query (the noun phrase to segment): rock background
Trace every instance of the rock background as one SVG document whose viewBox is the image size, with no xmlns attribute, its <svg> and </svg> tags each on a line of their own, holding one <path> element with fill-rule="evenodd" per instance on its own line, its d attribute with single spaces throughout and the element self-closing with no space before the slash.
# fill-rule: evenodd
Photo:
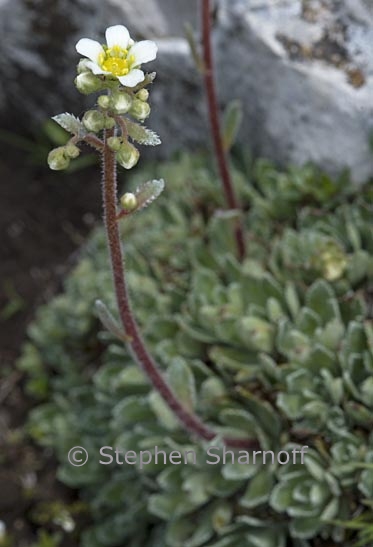
<svg viewBox="0 0 373 547">
<path fill-rule="evenodd" d="M 349 166 L 356 181 L 363 181 L 373 173 L 373 158 L 368 142 L 373 126 L 373 2 L 366 0 L 220 0 L 214 22 L 214 37 L 219 95 L 223 106 L 232 98 L 240 98 L 244 104 L 245 118 L 241 133 L 242 141 L 257 155 L 265 155 L 280 163 L 314 161 L 334 174 Z M 160 49 L 157 61 L 151 68 L 157 69 L 157 79 L 152 92 L 153 113 L 149 124 L 161 135 L 164 145 L 152 152 L 164 157 L 184 146 L 195 148 L 208 143 L 207 119 L 201 77 L 196 71 L 183 35 L 183 23 L 188 20 L 198 29 L 197 13 L 199 0 L 184 2 L 172 0 L 11 0 L 0 0 L 0 32 L 2 36 L 0 62 L 0 126 L 21 132 L 51 115 L 67 110 L 80 114 L 91 101 L 79 95 L 72 84 L 77 56 L 73 46 L 82 35 L 100 40 L 107 25 L 124 22 L 136 38 L 154 38 Z"/>
</svg>

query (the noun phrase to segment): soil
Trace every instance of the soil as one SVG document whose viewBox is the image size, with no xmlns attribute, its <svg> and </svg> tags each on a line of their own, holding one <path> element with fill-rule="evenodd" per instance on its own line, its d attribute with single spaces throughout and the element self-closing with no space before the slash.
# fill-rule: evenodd
<svg viewBox="0 0 373 547">
<path fill-rule="evenodd" d="M 40 527 L 35 518 L 35 510 L 43 503 L 71 503 L 77 496 L 56 480 L 56 465 L 50 453 L 35 446 L 28 437 L 24 427 L 29 411 L 35 403 L 26 396 L 24 390 L 24 376 L 15 369 L 15 362 L 26 336 L 27 327 L 38 305 L 46 301 L 61 288 L 61 281 L 75 261 L 78 250 L 100 215 L 100 187 L 97 167 L 90 167 L 68 174 L 52 173 L 45 164 L 30 165 L 23 151 L 1 144 L 2 152 L 0 162 L 0 353 L 0 518 L 5 524 L 7 532 L 12 539 L 10 547 L 30 547 L 37 539 Z M 52 534 L 57 531 L 63 533 L 56 524 L 47 524 L 45 529 Z M 60 544 L 76 547 L 71 537 Z"/>
</svg>

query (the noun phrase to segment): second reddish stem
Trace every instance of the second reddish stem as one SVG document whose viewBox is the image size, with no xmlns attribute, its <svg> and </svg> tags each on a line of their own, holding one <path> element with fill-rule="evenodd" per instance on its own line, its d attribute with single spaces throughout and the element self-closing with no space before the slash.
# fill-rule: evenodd
<svg viewBox="0 0 373 547">
<path fill-rule="evenodd" d="M 214 69 L 211 38 L 211 9 L 210 0 L 201 0 L 202 4 L 202 37 L 203 49 L 204 77 L 211 130 L 215 153 L 219 171 L 227 204 L 230 209 L 240 209 L 235 192 L 229 166 L 228 154 L 224 147 L 220 122 L 218 101 L 215 87 L 214 74 Z M 235 230 L 235 236 L 238 254 L 241 260 L 244 258 L 246 250 L 244 233 L 241 220 L 238 220 Z"/>
</svg>

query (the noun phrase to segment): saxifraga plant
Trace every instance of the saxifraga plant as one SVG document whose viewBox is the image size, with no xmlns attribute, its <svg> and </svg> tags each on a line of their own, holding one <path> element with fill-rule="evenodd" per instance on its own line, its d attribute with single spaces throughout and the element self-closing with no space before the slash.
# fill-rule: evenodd
<svg viewBox="0 0 373 547">
<path fill-rule="evenodd" d="M 125 265 L 119 231 L 118 222 L 148 205 L 162 193 L 164 180 L 154 180 L 141 185 L 135 193 L 125 193 L 120 200 L 122 211 L 117 210 L 117 163 L 129 170 L 137 164 L 140 154 L 133 142 L 148 145 L 157 145 L 160 141 L 156 134 L 130 118 L 143 122 L 150 114 L 148 85 L 154 80 L 155 74 L 146 74 L 140 69 L 141 64 L 154 60 L 157 52 L 157 45 L 149 39 L 136 43 L 132 40 L 126 27 L 119 25 L 106 29 L 106 46 L 88 38 L 80 39 L 76 46 L 77 52 L 86 57 L 79 63 L 76 83 L 77 89 L 86 94 L 104 90 L 97 100 L 97 108 L 87 111 L 81 121 L 67 113 L 52 118 L 74 135 L 67 144 L 50 152 L 48 160 L 52 169 L 64 169 L 69 165 L 70 159 L 78 156 L 80 151 L 77 145 L 82 141 L 88 143 L 100 152 L 103 166 L 102 185 L 102 195 L 108 246 L 116 299 L 122 327 L 116 326 L 102 301 L 97 303 L 103 322 L 115 330 L 119 338 L 127 344 L 129 350 L 171 410 L 194 436 L 210 441 L 216 437 L 216 432 L 200 420 L 191 409 L 184 406 L 163 377 L 158 365 L 148 350 L 141 334 L 132 310 L 127 285 Z M 229 446 L 254 448 L 259 446 L 257 440 L 241 438 L 224 438 L 223 442 Z M 103 131 L 103 140 L 98 136 Z"/>
<path fill-rule="evenodd" d="M 137 452 L 156 446 L 168 453 L 193 446 L 199 457 L 196 465 L 158 465 L 153 462 L 109 470 L 94 460 L 79 469 L 64 465 L 59 476 L 71 485 L 82 487 L 91 501 L 98 525 L 84 535 L 83 545 L 147 545 L 237 547 L 304 547 L 335 544 L 352 546 L 353 537 L 343 524 L 371 508 L 373 478 L 371 426 L 372 394 L 372 333 L 370 315 L 359 286 L 372 276 L 372 235 L 367 218 L 371 212 L 364 197 L 347 208 L 338 204 L 335 185 L 325 177 L 306 170 L 278 177 L 267 164 L 259 164 L 261 186 L 239 187 L 253 201 L 251 254 L 240 264 L 231 252 L 237 242 L 237 212 L 216 213 L 207 222 L 192 204 L 185 204 L 185 191 L 159 214 L 153 206 L 154 235 L 144 244 L 146 222 L 134 214 L 158 196 L 163 188 L 162 178 L 139 186 L 136 192 L 125 192 L 119 212 L 116 203 L 116 161 L 128 170 L 140 159 L 134 142 L 157 145 L 160 139 L 140 123 L 149 115 L 147 86 L 155 76 L 143 74 L 138 65 L 155 58 L 156 47 L 150 40 L 133 45 L 124 26 L 107 29 L 107 47 L 83 38 L 76 46 L 79 52 L 91 59 L 80 61 L 76 86 L 84 93 L 106 90 L 97 100 L 98 108 L 85 113 L 82 121 L 66 113 L 54 119 L 74 135 L 67 145 L 50 153 L 49 162 L 53 169 L 66 168 L 70 159 L 79 155 L 79 142 L 86 141 L 101 153 L 103 160 L 103 195 L 106 231 L 121 327 L 108 310 L 114 306 L 108 295 L 108 273 L 100 262 L 104 256 L 99 235 L 96 242 L 100 250 L 84 262 L 72 278 L 69 298 L 83 291 L 81 334 L 85 337 L 92 326 L 87 313 L 92 286 L 108 300 L 108 308 L 99 301 L 96 311 L 112 335 L 124 341 L 152 384 L 152 390 L 139 369 L 133 367 L 112 339 L 105 358 L 108 366 L 87 375 L 88 385 L 81 385 L 89 366 L 78 372 L 76 357 L 51 353 L 51 359 L 63 375 L 54 382 L 60 392 L 53 403 L 34 412 L 33 434 L 56 448 L 62 461 L 72 445 L 81 445 L 94 455 L 103 444 Z M 137 289 L 149 299 L 135 304 L 144 324 L 151 305 L 157 312 L 147 334 L 162 366 L 167 366 L 167 382 L 145 346 L 129 304 L 118 222 L 128 220 L 128 233 L 139 249 L 132 248 Z M 303 461 L 253 462 L 249 450 L 258 449 L 299 453 L 305 444 L 310 448 Z M 37 346 L 46 330 L 55 328 L 55 316 L 66 317 L 72 303 L 64 300 L 30 332 Z M 226 462 L 211 466 L 203 456 L 212 443 L 222 450 L 233 448 Z M 24 368 L 40 370 L 40 354 L 36 346 L 29 346 L 22 361 Z M 218 206 L 220 201 L 207 178 L 198 195 Z M 149 265 L 142 257 L 152 240 L 160 255 Z M 334 205 L 315 211 L 301 202 L 315 204 L 327 196 Z M 186 254 L 172 259 L 167 244 L 177 244 Z M 156 243 L 164 229 L 170 236 L 166 244 Z M 172 236 L 166 225 L 170 220 L 178 229 Z M 172 291 L 168 298 L 161 283 L 166 280 Z M 83 338 L 75 328 L 77 351 Z M 299 224 L 291 226 L 289 214 Z M 287 230 L 280 222 L 287 216 Z M 175 415 L 186 431 L 180 431 Z"/>
<path fill-rule="evenodd" d="M 95 524 L 83 534 L 82 546 L 159 545 L 180 546 L 316 547 L 334 545 L 353 547 L 358 529 L 366 547 L 370 546 L 369 523 L 372 497 L 372 324 L 371 297 L 373 237 L 370 220 L 372 211 L 370 186 L 357 190 L 341 180 L 339 186 L 309 167 L 278 173 L 268 162 L 258 162 L 252 186 L 236 171 L 233 175 L 244 204 L 250 195 L 250 255 L 242 264 L 233 256 L 232 216 L 217 213 L 207 220 L 201 203 L 218 209 L 223 204 L 214 179 L 201 160 L 184 157 L 158 168 L 157 176 L 172 180 L 176 198 L 171 203 L 164 199 L 137 218 L 129 217 L 127 226 L 122 227 L 129 238 L 127 248 L 131 288 L 138 317 L 153 350 L 178 398 L 226 436 L 244 434 L 260 439 L 262 448 L 278 451 L 310 446 L 303 464 L 239 463 L 230 460 L 212 465 L 206 464 L 207 443 L 192 441 L 112 333 L 100 333 L 97 346 L 97 322 L 91 311 L 97 295 L 115 309 L 103 230 L 98 230 L 85 250 L 81 262 L 68 279 L 65 293 L 40 310 L 36 321 L 29 330 L 32 343 L 27 346 L 20 364 L 31 376 L 29 389 L 45 397 L 47 402 L 34 410 L 30 429 L 35 438 L 58 452 L 60 480 L 81 490 L 82 499 L 88 501 Z M 159 464 L 111 466 L 98 465 L 99 448 L 105 445 L 138 452 L 156 446 L 167 453 L 195 448 L 198 465 Z M 69 449 L 77 444 L 85 447 L 91 456 L 85 467 L 73 468 L 65 459 Z"/>
</svg>

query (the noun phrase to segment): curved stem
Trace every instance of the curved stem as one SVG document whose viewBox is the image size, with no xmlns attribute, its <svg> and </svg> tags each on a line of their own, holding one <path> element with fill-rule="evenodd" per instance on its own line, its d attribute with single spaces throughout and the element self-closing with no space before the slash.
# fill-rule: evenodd
<svg viewBox="0 0 373 547">
<path fill-rule="evenodd" d="M 124 264 L 117 218 L 117 191 L 115 154 L 106 144 L 108 138 L 114 135 L 114 130 L 105 130 L 105 143 L 103 153 L 103 197 L 106 231 L 112 267 L 116 297 L 122 324 L 125 332 L 129 339 L 128 345 L 135 358 L 150 380 L 153 386 L 160 394 L 169 407 L 188 431 L 200 438 L 206 440 L 211 440 L 216 437 L 216 432 L 201 421 L 195 414 L 184 407 L 165 380 L 158 366 L 148 351 L 140 333 L 139 328 L 132 312 L 126 281 Z M 223 440 L 227 446 L 234 448 L 258 448 L 259 444 L 256 440 L 239 438 L 228 438 Z"/>
<path fill-rule="evenodd" d="M 122 116 L 117 115 L 115 116 L 114 117 L 115 121 L 116 121 L 120 128 L 122 136 L 123 137 L 127 139 L 128 135 L 128 132 L 126 124 Z"/>
<path fill-rule="evenodd" d="M 91 133 L 85 135 L 82 140 L 83 140 L 98 151 L 102 153 L 104 148 L 104 142 L 95 135 Z"/>
<path fill-rule="evenodd" d="M 228 207 L 232 209 L 240 209 L 235 192 L 229 166 L 228 154 L 224 147 L 223 142 L 219 116 L 219 108 L 218 104 L 214 78 L 214 69 L 211 39 L 211 13 L 210 0 L 201 0 L 202 4 L 202 33 L 203 53 L 204 75 L 205 86 L 212 137 L 215 151 L 216 158 L 225 196 Z M 238 220 L 235 230 L 235 236 L 238 254 L 241 261 L 245 255 L 245 238 L 241 220 Z"/>
</svg>

